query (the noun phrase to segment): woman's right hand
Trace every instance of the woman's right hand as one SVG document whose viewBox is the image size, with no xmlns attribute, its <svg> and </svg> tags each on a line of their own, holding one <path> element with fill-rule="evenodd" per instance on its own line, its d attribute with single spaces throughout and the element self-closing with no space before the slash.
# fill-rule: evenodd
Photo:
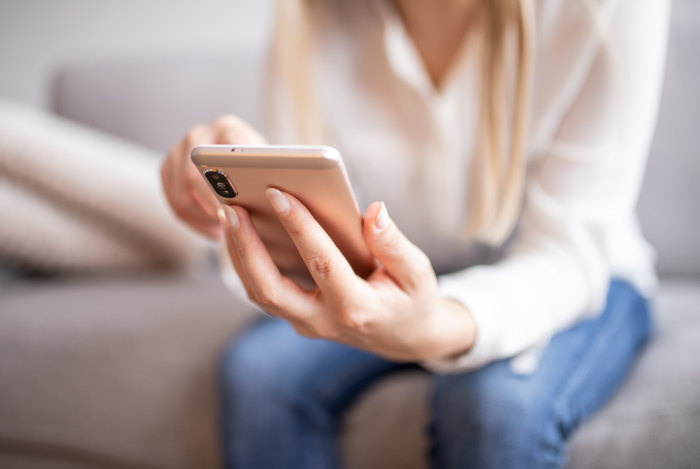
<svg viewBox="0 0 700 469">
<path fill-rule="evenodd" d="M 175 214 L 192 228 L 209 237 L 218 239 L 222 237 L 223 231 L 217 213 L 220 204 L 190 159 L 190 153 L 195 146 L 203 144 L 240 144 L 263 145 L 267 142 L 260 134 L 243 120 L 233 115 L 227 115 L 219 118 L 212 123 L 195 126 L 188 132 L 183 140 L 171 149 L 161 167 L 161 176 L 165 195 Z"/>
</svg>

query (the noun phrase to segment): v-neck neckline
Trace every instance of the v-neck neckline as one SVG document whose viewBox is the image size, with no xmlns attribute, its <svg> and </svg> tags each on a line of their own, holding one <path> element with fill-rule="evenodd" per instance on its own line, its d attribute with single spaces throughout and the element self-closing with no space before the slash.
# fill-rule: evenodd
<svg viewBox="0 0 700 469">
<path fill-rule="evenodd" d="M 455 92 L 455 88 L 460 88 L 464 86 L 462 80 L 466 78 L 470 63 L 475 55 L 478 37 L 473 28 L 467 31 L 439 85 L 435 84 L 430 76 L 425 63 L 413 40 L 410 36 L 400 16 L 395 7 L 385 0 L 377 0 L 378 7 L 382 19 L 384 30 L 384 47 L 387 60 L 394 73 L 402 80 L 408 84 L 427 100 L 432 101 L 442 101 Z"/>
</svg>

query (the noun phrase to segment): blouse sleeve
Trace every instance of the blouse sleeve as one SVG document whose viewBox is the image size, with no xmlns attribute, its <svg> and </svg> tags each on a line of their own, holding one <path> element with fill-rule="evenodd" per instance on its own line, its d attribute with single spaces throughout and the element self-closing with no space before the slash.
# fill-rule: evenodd
<svg viewBox="0 0 700 469">
<path fill-rule="evenodd" d="M 662 81 L 669 13 L 668 0 L 619 0 L 608 15 L 604 38 L 585 71 L 581 72 L 581 83 L 546 147 L 535 154 L 527 174 L 524 206 L 513 243 L 506 256 L 497 264 L 472 267 L 439 278 L 442 296 L 456 299 L 468 307 L 476 320 L 478 335 L 475 345 L 464 355 L 424 363 L 427 368 L 441 372 L 452 372 L 477 368 L 491 361 L 513 356 L 548 340 L 553 334 L 603 309 L 611 274 L 617 274 L 611 266 L 611 256 L 625 253 L 611 253 L 611 240 L 622 231 L 636 225 L 635 207 L 655 122 Z"/>
</svg>

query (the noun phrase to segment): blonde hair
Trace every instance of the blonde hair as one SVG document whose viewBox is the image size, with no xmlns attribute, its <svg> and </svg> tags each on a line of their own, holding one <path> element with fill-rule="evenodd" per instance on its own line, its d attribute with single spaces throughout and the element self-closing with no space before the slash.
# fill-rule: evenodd
<svg viewBox="0 0 700 469">
<path fill-rule="evenodd" d="M 290 97 L 290 103 L 296 116 L 297 134 L 301 143 L 310 144 L 324 143 L 324 128 L 319 103 L 319 97 L 316 91 L 315 74 L 312 67 L 316 64 L 313 60 L 314 52 L 314 30 L 310 13 L 310 0 L 277 0 L 275 12 L 276 27 L 273 42 L 273 65 L 278 73 Z"/>
<path fill-rule="evenodd" d="M 533 0 L 476 0 L 478 21 L 482 47 L 481 88 L 479 110 L 479 125 L 473 162 L 470 173 L 469 217 L 464 227 L 469 237 L 491 244 L 500 244 L 509 236 L 519 217 L 523 198 L 525 174 L 525 155 L 528 137 L 532 80 L 535 18 Z M 297 117 L 298 133 L 303 143 L 319 143 L 323 141 L 324 131 L 314 79 L 313 66 L 313 28 L 310 12 L 310 0 L 277 0 L 277 26 L 273 46 L 275 63 L 283 82 L 287 86 L 292 105 Z M 516 83 L 508 83 L 507 77 L 512 58 L 509 52 L 515 52 Z"/>
<path fill-rule="evenodd" d="M 479 110 L 479 125 L 476 150 L 471 173 L 470 215 L 466 230 L 477 239 L 492 244 L 500 244 L 508 237 L 516 223 L 521 209 L 524 190 L 527 137 L 529 133 L 530 109 L 534 47 L 534 6 L 532 0 L 481 1 L 480 22 L 482 32 L 481 100 Z M 508 83 L 506 79 L 510 57 L 508 35 L 511 30 L 515 33 L 516 83 Z M 511 110 L 508 103 L 515 94 Z"/>
</svg>

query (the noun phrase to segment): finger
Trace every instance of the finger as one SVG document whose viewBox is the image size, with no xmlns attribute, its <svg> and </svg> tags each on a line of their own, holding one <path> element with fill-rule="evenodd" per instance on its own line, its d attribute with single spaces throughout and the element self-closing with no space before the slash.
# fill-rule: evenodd
<svg viewBox="0 0 700 469">
<path fill-rule="evenodd" d="M 204 213 L 201 208 L 184 190 L 176 191 L 167 191 L 166 189 L 165 194 L 175 214 L 193 228 L 201 233 L 216 239 L 221 238 L 221 225 Z"/>
<path fill-rule="evenodd" d="M 265 139 L 252 127 L 243 120 L 233 115 L 225 115 L 215 120 L 210 126 L 195 126 L 188 134 L 183 143 L 183 154 L 187 160 L 180 167 L 185 168 L 186 188 L 188 194 L 203 211 L 207 217 L 215 217 L 220 205 L 219 201 L 201 175 L 189 157 L 193 147 L 203 143 L 212 144 L 266 144 Z"/>
<path fill-rule="evenodd" d="M 199 125 L 192 128 L 187 134 L 180 145 L 179 152 L 177 153 L 176 164 L 174 169 L 176 172 L 175 177 L 180 181 L 186 192 L 186 195 L 191 198 L 208 219 L 215 222 L 217 221 L 217 212 L 219 205 L 218 200 L 200 174 L 190 157 L 192 149 L 197 145 L 206 144 L 211 144 L 214 140 L 214 132 L 208 127 L 204 125 Z"/>
<path fill-rule="evenodd" d="M 201 208 L 208 217 L 212 218 L 216 213 L 220 205 L 219 201 L 192 162 L 190 161 L 185 170 L 186 176 L 186 189 L 191 197 Z"/>
<path fill-rule="evenodd" d="M 224 227 L 224 238 L 226 245 L 228 255 L 231 260 L 233 266 L 243 285 L 247 295 L 251 301 L 256 301 L 254 291 L 247 273 L 243 267 L 242 263 L 233 239 L 233 235 L 229 227 L 229 223 L 222 206 L 217 213 L 219 219 L 222 227 Z"/>
<path fill-rule="evenodd" d="M 282 275 L 262 242 L 255 229 L 246 210 L 241 207 L 224 206 L 224 211 L 235 249 L 240 259 L 240 267 L 245 273 L 249 281 L 249 285 L 256 302 L 264 309 L 274 314 L 289 320 L 301 320 L 315 313 L 317 306 L 314 302 L 312 294 L 304 290 L 290 279 Z"/>
<path fill-rule="evenodd" d="M 366 211 L 363 226 L 363 232 L 365 240 L 371 252 L 382 265 L 387 273 L 406 291 L 414 291 L 425 285 L 426 280 L 434 277 L 434 272 L 430 262 L 425 253 L 407 239 L 390 218 L 384 203 L 374 202 Z"/>
<path fill-rule="evenodd" d="M 168 158 L 163 164 L 161 168 L 161 176 L 163 183 L 164 194 L 174 212 L 183 220 L 188 223 L 191 227 L 208 236 L 215 238 L 221 238 L 221 225 L 216 219 L 208 215 L 184 187 L 184 183 L 177 181 L 173 175 L 173 168 L 174 164 L 172 159 Z"/>
<path fill-rule="evenodd" d="M 192 128 L 186 135 L 182 141 L 171 150 L 162 168 L 164 177 L 169 182 L 165 186 L 170 198 L 184 209 L 194 204 L 197 210 L 192 210 L 189 216 L 197 220 L 207 220 L 209 224 L 216 223 L 216 211 L 218 207 L 218 202 L 216 198 L 208 187 L 190 158 L 191 151 L 194 146 L 205 143 L 211 143 L 213 136 L 208 127 L 203 125 L 199 125 Z"/>
<path fill-rule="evenodd" d="M 352 287 L 359 279 L 346 259 L 325 231 L 312 216 L 303 204 L 294 197 L 274 188 L 270 188 L 265 191 L 268 199 L 295 245 L 316 284 L 325 296 L 338 304 L 344 304 L 348 299 L 348 293 Z"/>
</svg>

